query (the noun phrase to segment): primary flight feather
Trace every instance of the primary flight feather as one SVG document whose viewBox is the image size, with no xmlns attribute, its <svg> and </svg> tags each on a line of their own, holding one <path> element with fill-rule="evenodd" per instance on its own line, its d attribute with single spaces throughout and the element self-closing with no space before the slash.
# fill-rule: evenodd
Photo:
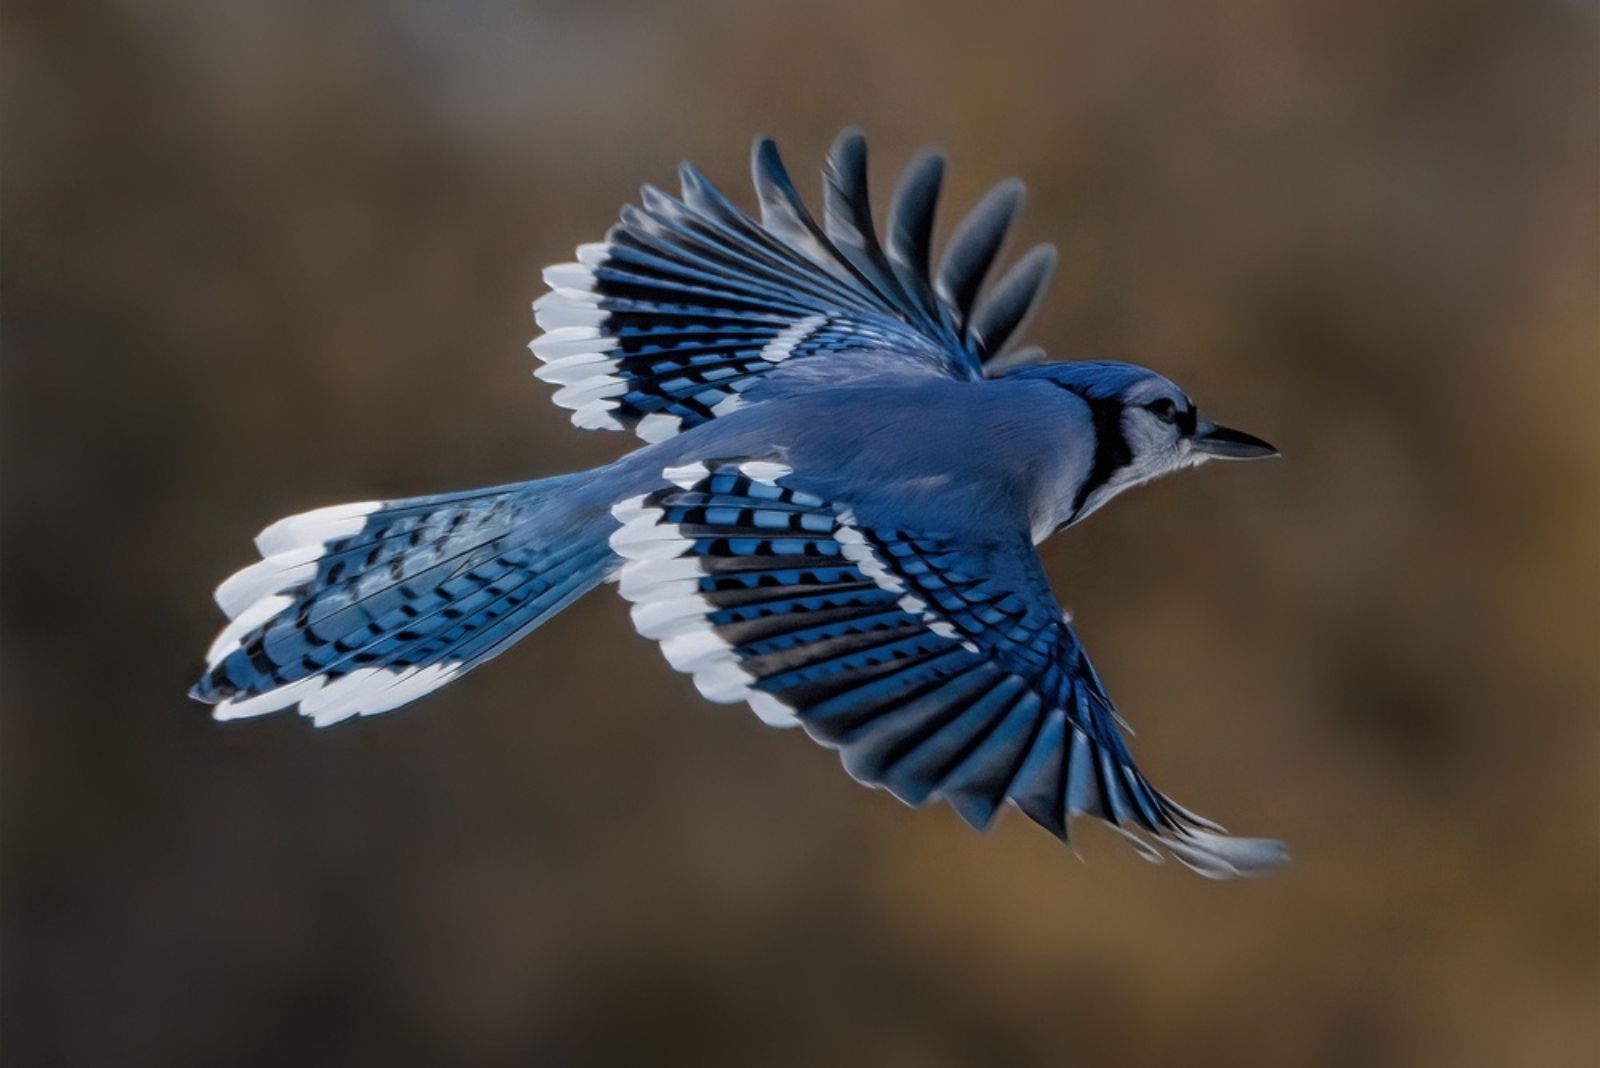
<svg viewBox="0 0 1600 1068">
<path fill-rule="evenodd" d="M 956 227 L 935 267 L 930 249 L 944 159 L 924 153 L 901 178 L 880 244 L 867 197 L 865 139 L 847 130 L 829 153 L 820 224 L 806 207 L 771 141 L 757 141 L 752 164 L 760 221 L 735 206 L 690 165 L 682 167 L 680 197 L 647 186 L 603 240 L 544 273 L 550 291 L 535 302 L 537 377 L 560 387 L 553 397 L 579 427 L 630 430 L 648 443 L 615 463 L 587 472 L 456 494 L 336 506 L 279 520 L 256 538 L 263 559 L 223 582 L 216 599 L 229 618 L 192 693 L 224 721 L 295 707 L 319 726 L 398 708 L 493 657 L 608 578 L 617 580 L 635 624 L 709 700 L 745 703 L 768 724 L 796 726 L 838 751 L 849 773 L 914 805 L 942 797 L 973 827 L 987 827 L 1008 800 L 1061 839 L 1079 814 L 1107 821 L 1153 858 L 1167 853 L 1210 877 L 1260 873 L 1287 859 L 1281 842 L 1232 837 L 1157 791 L 1132 761 L 1112 702 L 1051 590 L 1034 546 L 1131 487 L 1207 459 L 1275 456 L 1265 441 L 1210 422 L 1179 387 L 1148 369 L 1110 361 L 1037 362 L 1038 350 L 1008 351 L 1047 283 L 1056 253 L 1047 245 L 1032 250 L 985 292 L 984 284 L 1023 198 L 1019 182 L 1001 183 Z"/>
</svg>

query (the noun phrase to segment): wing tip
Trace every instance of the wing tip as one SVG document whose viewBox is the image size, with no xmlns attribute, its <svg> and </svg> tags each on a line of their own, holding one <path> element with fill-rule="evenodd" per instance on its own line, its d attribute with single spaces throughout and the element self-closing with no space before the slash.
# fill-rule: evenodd
<svg viewBox="0 0 1600 1068">
<path fill-rule="evenodd" d="M 1278 839 L 1238 837 L 1200 829 L 1191 828 L 1174 835 L 1159 837 L 1160 844 L 1180 861 L 1199 874 L 1213 879 L 1262 877 L 1285 867 L 1293 861 L 1286 843 Z"/>
<path fill-rule="evenodd" d="M 864 162 L 868 149 L 868 141 L 866 135 L 859 126 L 852 124 L 843 127 L 836 135 L 831 144 L 828 154 L 828 160 L 831 164 L 836 159 L 845 160 L 854 165 L 859 161 Z"/>
</svg>

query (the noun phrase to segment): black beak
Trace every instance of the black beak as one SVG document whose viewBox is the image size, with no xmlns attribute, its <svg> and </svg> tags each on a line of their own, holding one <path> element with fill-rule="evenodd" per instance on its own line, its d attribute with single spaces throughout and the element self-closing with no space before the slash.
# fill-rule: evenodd
<svg viewBox="0 0 1600 1068">
<path fill-rule="evenodd" d="M 1266 441 L 1238 430 L 1202 421 L 1191 440 L 1196 451 L 1214 458 L 1241 460 L 1273 457 L 1279 455 L 1278 450 Z"/>
</svg>

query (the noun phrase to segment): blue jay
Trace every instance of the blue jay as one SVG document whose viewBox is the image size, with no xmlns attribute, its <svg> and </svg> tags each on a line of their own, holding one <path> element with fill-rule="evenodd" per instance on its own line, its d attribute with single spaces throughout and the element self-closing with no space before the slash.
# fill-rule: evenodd
<svg viewBox="0 0 1600 1068">
<path fill-rule="evenodd" d="M 1275 456 L 1265 441 L 1214 423 L 1169 379 L 1137 365 L 1103 361 L 1042 363 L 1039 350 L 1006 351 L 1043 291 L 1056 259 L 1051 246 L 1034 247 L 986 292 L 982 286 L 1023 196 L 1015 180 L 996 186 L 952 233 L 935 269 L 929 255 L 944 158 L 925 152 L 900 178 L 881 243 L 868 206 L 865 139 L 846 130 L 826 161 L 821 223 L 807 210 L 770 139 L 753 146 L 759 222 L 684 164 L 679 197 L 648 186 L 604 238 L 543 275 L 550 290 L 535 303 L 537 372 L 578 427 L 633 431 L 646 445 L 598 470 L 461 493 L 327 507 L 276 521 L 255 539 L 262 559 L 222 582 L 215 599 L 229 618 L 191 695 L 228 721 L 296 706 L 318 726 L 398 708 L 494 657 L 605 580 L 616 580 L 636 626 L 711 701 L 747 704 L 766 724 L 797 727 L 839 752 L 849 774 L 914 806 L 940 797 L 981 830 L 1007 800 L 1064 841 L 1076 815 L 1103 819 L 1154 860 L 1167 853 L 1212 878 L 1259 873 L 1287 859 L 1281 842 L 1232 837 L 1157 791 L 1132 761 L 1114 705 L 1051 590 L 1035 546 L 1130 488 L 1203 461 Z"/>
</svg>

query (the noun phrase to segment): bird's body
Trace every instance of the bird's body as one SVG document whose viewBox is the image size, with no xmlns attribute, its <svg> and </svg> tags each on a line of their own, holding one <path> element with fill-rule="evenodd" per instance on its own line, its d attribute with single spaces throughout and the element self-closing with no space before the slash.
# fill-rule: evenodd
<svg viewBox="0 0 1600 1068">
<path fill-rule="evenodd" d="M 648 188 L 606 240 L 546 274 L 553 291 L 534 306 L 545 333 L 532 347 L 578 426 L 634 429 L 648 444 L 596 471 L 467 493 L 327 508 L 277 522 L 257 538 L 264 560 L 223 583 L 217 599 L 233 621 L 213 645 L 196 695 L 228 720 L 296 705 L 319 725 L 396 708 L 492 657 L 608 578 L 617 580 L 637 625 L 713 701 L 743 701 L 770 724 L 799 727 L 841 752 L 851 774 L 915 804 L 941 796 L 979 828 L 1008 800 L 1061 837 L 1074 815 L 1091 814 L 1213 876 L 1256 872 L 1282 861 L 1279 843 L 1229 837 L 1158 793 L 1132 764 L 1110 699 L 1051 590 L 1033 546 L 1087 516 L 1124 489 L 1208 458 L 1271 455 L 1264 442 L 1210 423 L 1172 382 L 1144 368 L 1116 362 L 1031 363 L 1003 372 L 1000 356 L 1043 288 L 1054 252 L 1037 248 L 983 296 L 980 287 L 1021 196 L 1003 184 L 955 231 L 936 275 L 927 256 L 942 160 L 926 155 L 903 178 L 880 248 L 865 199 L 865 142 L 847 133 L 830 156 L 823 225 L 806 212 L 768 141 L 758 143 L 754 168 L 763 215 L 758 225 L 686 166 L 682 201 Z"/>
<path fill-rule="evenodd" d="M 941 378 L 890 378 L 795 393 L 778 405 L 757 404 L 628 455 L 613 468 L 618 483 L 640 493 L 659 484 L 660 470 L 709 456 L 770 457 L 814 474 L 816 490 L 848 504 L 857 514 L 898 524 L 945 530 L 1056 529 L 1060 507 L 1071 505 L 1071 487 L 1082 483 L 1092 465 L 1095 445 L 1086 405 L 1073 394 L 1025 379 L 959 383 Z"/>
</svg>

